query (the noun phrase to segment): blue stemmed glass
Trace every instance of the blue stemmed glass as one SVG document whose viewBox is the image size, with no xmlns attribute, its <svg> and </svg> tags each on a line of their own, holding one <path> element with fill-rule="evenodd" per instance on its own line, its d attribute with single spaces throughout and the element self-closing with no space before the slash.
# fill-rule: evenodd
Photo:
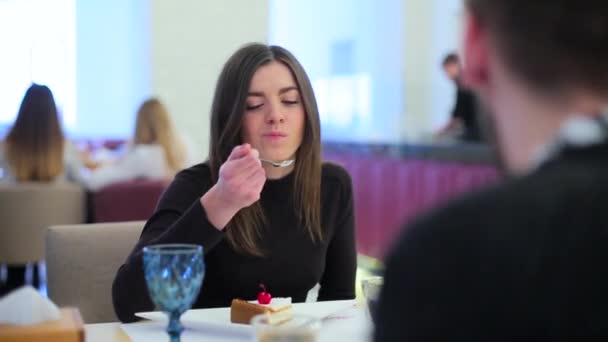
<svg viewBox="0 0 608 342">
<path fill-rule="evenodd" d="M 183 327 L 180 321 L 180 316 L 191 307 L 200 290 L 205 271 L 203 251 L 202 246 L 183 244 L 166 244 L 143 247 L 144 274 L 151 299 L 158 309 L 166 313 L 170 319 L 167 329 L 171 342 L 179 342 Z"/>
</svg>

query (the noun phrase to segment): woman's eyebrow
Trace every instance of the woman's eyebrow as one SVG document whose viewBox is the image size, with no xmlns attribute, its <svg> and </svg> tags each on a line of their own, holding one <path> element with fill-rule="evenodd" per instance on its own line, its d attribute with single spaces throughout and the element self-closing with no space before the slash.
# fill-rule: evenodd
<svg viewBox="0 0 608 342">
<path fill-rule="evenodd" d="M 288 87 L 281 88 L 278 93 L 281 95 L 290 91 L 296 90 L 297 92 L 298 90 L 299 89 L 295 86 L 286 86 Z M 248 96 L 259 97 L 265 97 L 264 92 L 256 91 L 249 91 L 248 94 Z"/>
</svg>

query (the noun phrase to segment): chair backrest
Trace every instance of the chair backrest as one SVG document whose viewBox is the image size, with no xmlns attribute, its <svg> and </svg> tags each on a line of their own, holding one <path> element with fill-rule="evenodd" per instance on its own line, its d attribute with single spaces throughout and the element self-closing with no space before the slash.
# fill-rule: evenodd
<svg viewBox="0 0 608 342">
<path fill-rule="evenodd" d="M 92 202 L 93 222 L 118 222 L 138 220 L 143 220 L 149 218 L 153 213 L 160 197 L 167 185 L 166 181 L 162 180 L 156 180 L 138 179 L 111 184 L 97 191 L 92 194 Z"/>
<path fill-rule="evenodd" d="M 62 182 L 54 183 L 28 183 L 0 184 L 0 263 L 13 264 L 24 264 L 43 260 L 45 253 L 45 235 L 47 227 L 51 225 L 84 223 L 86 218 L 86 195 L 84 190 L 80 185 Z"/>
<path fill-rule="evenodd" d="M 46 257 L 48 294 L 50 299 L 59 306 L 73 306 L 78 307 L 85 322 L 90 323 L 109 322 L 117 320 L 114 311 L 111 296 L 111 286 L 117 270 L 126 259 L 139 238 L 144 225 L 144 221 L 90 224 L 78 225 L 52 226 L 47 230 L 47 253 Z"/>
</svg>

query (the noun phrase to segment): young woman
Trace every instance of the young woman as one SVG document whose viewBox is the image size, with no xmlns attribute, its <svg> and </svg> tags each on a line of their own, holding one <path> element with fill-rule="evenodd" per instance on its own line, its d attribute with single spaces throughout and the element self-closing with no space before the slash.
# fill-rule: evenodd
<svg viewBox="0 0 608 342">
<path fill-rule="evenodd" d="M 84 165 L 76 148 L 68 142 L 64 135 L 59 118 L 53 94 L 49 88 L 43 85 L 32 84 L 27 90 L 22 101 L 17 117 L 4 140 L 0 145 L 0 183 L 52 182 L 63 181 L 82 182 L 81 171 Z M 6 283 L 0 282 L 0 296 L 24 284 L 25 280 L 26 265 L 8 265 L 7 270 L 8 275 Z M 39 284 L 38 267 L 34 266 L 33 284 L 36 288 Z"/>
<path fill-rule="evenodd" d="M 155 309 L 147 293 L 142 264 L 142 248 L 148 245 L 164 243 L 189 243 L 202 245 L 205 253 L 206 273 L 202 289 L 193 307 L 201 308 L 229 306 L 232 298 L 255 299 L 262 282 L 275 297 L 290 297 L 297 302 L 304 301 L 309 290 L 320 283 L 318 300 L 350 299 L 355 297 L 356 257 L 352 189 L 349 175 L 341 167 L 321 162 L 319 114 L 310 81 L 302 67 L 292 54 L 281 47 L 252 44 L 239 49 L 226 63 L 217 82 L 211 113 L 210 160 L 179 173 L 162 197 L 156 211 L 146 224 L 139 241 L 125 263 L 118 271 L 113 286 L 113 299 L 116 312 L 122 322 L 135 321 L 134 312 Z"/>
<path fill-rule="evenodd" d="M 113 183 L 141 178 L 154 179 L 172 179 L 175 174 L 185 167 L 186 153 L 183 143 L 177 136 L 168 111 L 160 100 L 152 98 L 143 102 L 137 113 L 134 138 L 126 154 L 116 161 L 104 165 L 92 171 L 86 180 L 87 187 L 92 190 L 96 190 Z"/>
<path fill-rule="evenodd" d="M 0 180 L 8 182 L 51 182 L 61 180 L 80 181 L 81 168 L 83 164 L 77 151 L 66 139 L 62 129 L 53 95 L 50 89 L 44 85 L 32 84 L 25 93 L 16 119 L 0 147 Z"/>
</svg>

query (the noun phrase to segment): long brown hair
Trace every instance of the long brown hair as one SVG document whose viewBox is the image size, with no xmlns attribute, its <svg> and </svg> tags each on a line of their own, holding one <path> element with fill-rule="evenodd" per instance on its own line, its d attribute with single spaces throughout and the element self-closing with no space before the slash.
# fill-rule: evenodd
<svg viewBox="0 0 608 342">
<path fill-rule="evenodd" d="M 43 85 L 32 84 L 27 90 L 22 101 L 16 120 L 6 137 L 4 146 L 6 157 L 10 171 L 18 182 L 35 181 L 47 182 L 53 180 L 64 171 L 64 146 L 65 140 L 60 123 L 54 98 L 50 89 Z"/>
<path fill-rule="evenodd" d="M 166 163 L 172 175 L 184 167 L 185 159 L 185 155 L 184 146 L 177 136 L 168 111 L 161 101 L 156 98 L 150 98 L 142 103 L 137 113 L 135 129 L 134 144 L 158 144 L 163 148 Z"/>
<path fill-rule="evenodd" d="M 291 53 L 282 47 L 255 43 L 243 46 L 232 55 L 225 64 L 217 82 L 211 112 L 211 126 L 209 160 L 212 178 L 215 183 L 218 179 L 220 166 L 226 161 L 232 149 L 241 143 L 241 131 L 247 96 L 252 78 L 258 68 L 273 61 L 277 61 L 285 65 L 291 71 L 300 93 L 306 116 L 302 143 L 296 154 L 294 203 L 298 217 L 305 227 L 312 241 L 321 241 L 323 237 L 320 217 L 321 187 L 321 160 L 320 121 L 317 105 L 309 78 L 301 65 Z M 226 237 L 232 248 L 238 252 L 253 255 L 264 255 L 257 244 L 265 218 L 261 205 L 257 202 L 252 205 L 239 211 L 226 228 Z"/>
</svg>

